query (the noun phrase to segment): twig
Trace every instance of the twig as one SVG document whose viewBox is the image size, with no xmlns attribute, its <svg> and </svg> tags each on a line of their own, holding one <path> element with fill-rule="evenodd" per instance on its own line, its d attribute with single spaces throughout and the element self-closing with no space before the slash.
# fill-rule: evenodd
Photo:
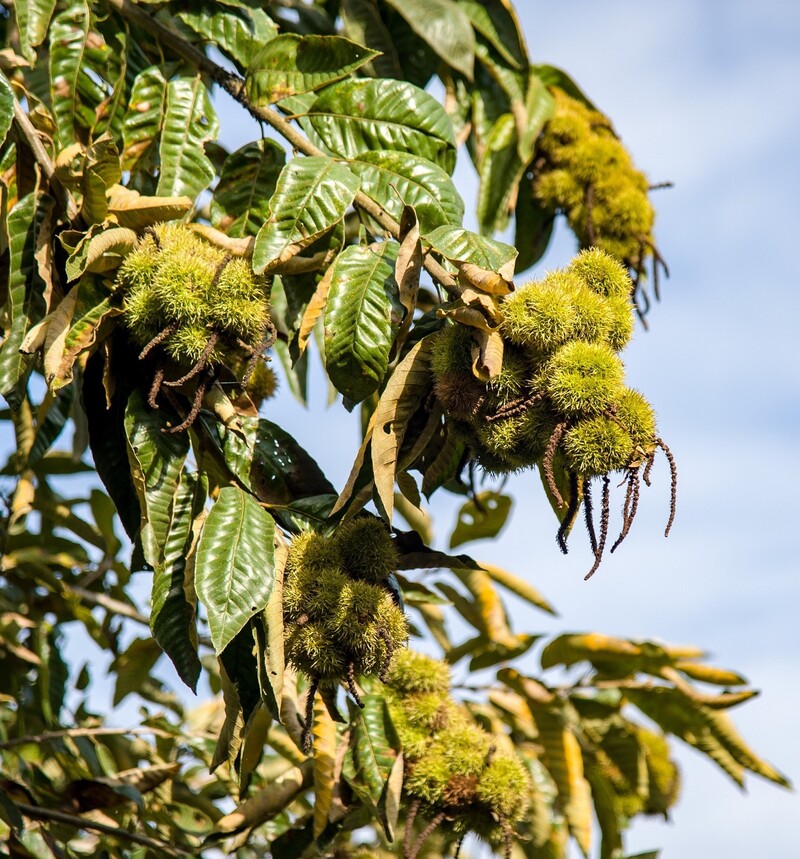
<svg viewBox="0 0 800 859">
<path fill-rule="evenodd" d="M 149 727 L 129 728 L 114 728 L 102 727 L 90 728 L 84 727 L 45 732 L 39 734 L 13 738 L 0 743 L 0 749 L 6 749 L 27 744 L 41 744 L 48 741 L 62 738 L 85 737 L 104 736 L 145 735 L 149 734 L 160 737 L 168 738 L 174 735 L 162 729 Z"/>
<path fill-rule="evenodd" d="M 16 802 L 16 806 L 22 814 L 35 819 L 44 820 L 50 820 L 69 825 L 85 830 L 92 830 L 113 836 L 160 851 L 162 855 L 173 856 L 181 855 L 190 856 L 196 855 L 196 851 L 191 851 L 163 841 L 134 833 L 122 828 L 116 827 L 62 811 Z"/>
<path fill-rule="evenodd" d="M 25 112 L 15 98 L 14 103 L 14 122 L 31 150 L 37 163 L 48 182 L 53 189 L 61 198 L 61 202 L 69 220 L 71 221 L 77 218 L 78 210 L 75 202 L 67 190 L 55 175 L 55 167 L 52 160 L 46 150 L 38 133 Z"/>
<path fill-rule="evenodd" d="M 156 19 L 129 0 L 107 0 L 107 4 L 121 15 L 150 33 L 181 57 L 206 74 L 259 121 L 267 124 L 284 137 L 294 149 L 308 156 L 325 156 L 324 152 L 318 148 L 276 111 L 266 107 L 257 107 L 249 102 L 244 89 L 244 80 L 237 75 L 224 69 L 188 42 L 175 30 Z M 400 227 L 397 221 L 378 203 L 360 190 L 355 197 L 355 204 L 378 222 L 380 226 L 395 238 L 399 237 Z M 426 254 L 423 264 L 428 273 L 449 292 L 457 295 L 459 291 L 457 279 L 430 256 Z"/>
<path fill-rule="evenodd" d="M 427 825 L 422 831 L 414 843 L 409 854 L 409 859 L 415 859 L 425 842 L 433 833 L 446 817 L 445 812 L 439 812 Z"/>
<path fill-rule="evenodd" d="M 421 799 L 417 798 L 411 802 L 408 810 L 405 824 L 404 845 L 404 859 L 408 859 L 412 845 L 413 828 L 416 816 L 419 810 L 421 803 Z"/>
</svg>

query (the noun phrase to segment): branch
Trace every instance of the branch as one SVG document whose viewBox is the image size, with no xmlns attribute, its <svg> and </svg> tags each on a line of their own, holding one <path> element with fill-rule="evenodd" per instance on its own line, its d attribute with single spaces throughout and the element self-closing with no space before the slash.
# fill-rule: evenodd
<svg viewBox="0 0 800 859">
<path fill-rule="evenodd" d="M 22 814 L 37 820 L 49 820 L 74 826 L 84 830 L 92 830 L 113 836 L 160 851 L 162 855 L 173 856 L 184 855 L 193 857 L 196 853 L 160 840 L 141 835 L 122 828 L 94 821 L 80 816 L 57 810 L 17 802 L 15 804 Z"/>
<path fill-rule="evenodd" d="M 106 0 L 107 4 L 121 15 L 151 34 L 181 57 L 206 74 L 239 103 L 256 119 L 267 124 L 288 141 L 294 149 L 308 156 L 326 156 L 324 152 L 313 144 L 286 119 L 270 108 L 253 106 L 247 98 L 244 89 L 244 79 L 224 69 L 184 39 L 179 33 L 153 17 L 129 0 Z M 355 204 L 374 219 L 380 226 L 398 240 L 401 226 L 384 208 L 369 196 L 360 191 L 355 196 Z M 429 274 L 447 290 L 458 293 L 458 280 L 428 254 L 422 263 Z"/>
<path fill-rule="evenodd" d="M 96 593 L 76 585 L 65 585 L 65 590 L 74 594 L 82 601 L 105 609 L 105 610 L 127 618 L 149 627 L 151 623 L 147 617 L 128 604 L 102 593 Z M 210 639 L 204 636 L 198 636 L 198 642 L 213 649 L 213 645 Z"/>
<path fill-rule="evenodd" d="M 6 749 L 21 745 L 32 743 L 38 745 L 53 739 L 80 737 L 132 735 L 144 735 L 149 734 L 166 738 L 175 737 L 170 732 L 157 728 L 145 727 L 125 729 L 104 727 L 88 728 L 84 727 L 51 731 L 38 734 L 19 737 L 0 742 L 0 749 Z"/>
<path fill-rule="evenodd" d="M 37 131 L 15 97 L 14 102 L 14 121 L 18 130 L 31 150 L 38 165 L 50 185 L 58 195 L 69 220 L 74 220 L 78 214 L 77 207 L 73 198 L 55 175 L 55 167 L 52 160 L 47 152 Z"/>
</svg>

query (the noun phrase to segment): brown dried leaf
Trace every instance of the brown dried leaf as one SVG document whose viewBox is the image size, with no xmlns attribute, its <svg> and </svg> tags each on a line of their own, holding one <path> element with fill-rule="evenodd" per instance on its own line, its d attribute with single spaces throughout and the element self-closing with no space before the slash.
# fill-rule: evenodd
<svg viewBox="0 0 800 859">
<path fill-rule="evenodd" d="M 306 308 L 301 321 L 298 333 L 298 346 L 300 354 L 304 352 L 315 325 L 325 309 L 333 275 L 334 267 L 330 266 L 324 276 L 320 281 Z"/>
<path fill-rule="evenodd" d="M 499 331 L 491 331 L 477 330 L 474 336 L 476 342 L 472 349 L 473 362 L 472 367 L 473 373 L 479 380 L 486 382 L 496 377 L 501 372 L 504 349 L 504 342 Z"/>
</svg>

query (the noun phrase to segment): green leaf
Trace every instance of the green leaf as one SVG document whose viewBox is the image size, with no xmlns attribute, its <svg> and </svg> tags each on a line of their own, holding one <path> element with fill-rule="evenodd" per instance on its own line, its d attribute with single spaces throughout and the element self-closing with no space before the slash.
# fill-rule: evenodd
<svg viewBox="0 0 800 859">
<path fill-rule="evenodd" d="M 176 17 L 204 40 L 217 46 L 221 52 L 236 63 L 240 69 L 246 69 L 261 48 L 278 35 L 278 27 L 265 10 L 243 6 L 228 6 L 209 0 L 193 0 L 189 7 L 176 13 Z"/>
<path fill-rule="evenodd" d="M 455 0 L 386 0 L 387 5 L 395 9 L 438 56 L 468 79 L 472 80 L 474 67 L 475 47 L 475 37 L 469 17 Z"/>
<path fill-rule="evenodd" d="M 81 214 L 85 222 L 90 225 L 102 222 L 107 215 L 108 207 L 106 192 L 111 186 L 120 182 L 122 174 L 119 153 L 115 144 L 109 134 L 103 134 L 87 150 L 82 183 L 83 195 Z"/>
<path fill-rule="evenodd" d="M 158 644 L 151 638 L 144 639 L 134 639 L 125 651 L 117 656 L 110 668 L 116 675 L 116 682 L 113 702 L 116 707 L 129 694 L 138 692 L 141 688 L 150 678 L 150 673 L 161 654 Z"/>
<path fill-rule="evenodd" d="M 160 169 L 157 196 L 175 197 L 185 195 L 193 199 L 213 181 L 215 173 L 212 163 L 204 151 L 204 142 L 216 139 L 219 132 L 219 123 L 207 89 L 200 75 L 192 77 L 185 76 L 170 80 L 167 86 L 166 107 L 163 122 L 163 129 L 159 147 Z"/>
<path fill-rule="evenodd" d="M 153 410 L 146 403 L 144 394 L 137 390 L 130 396 L 125 413 L 125 427 L 131 473 L 139 500 L 141 515 L 141 541 L 145 559 L 154 569 L 162 567 L 165 561 L 165 548 L 171 524 L 175 500 L 183 474 L 183 467 L 190 447 L 186 433 L 175 434 L 163 431 L 168 429 L 168 418 L 163 410 Z"/>
<path fill-rule="evenodd" d="M 153 148 L 160 134 L 167 96 L 167 82 L 159 68 L 155 66 L 149 66 L 138 74 L 133 83 L 128 105 L 128 109 L 123 121 L 123 144 L 122 165 L 125 170 L 133 170 L 140 160 L 153 152 Z"/>
<path fill-rule="evenodd" d="M 205 500 L 205 486 L 195 475 L 184 474 L 174 497 L 171 519 L 164 547 L 163 563 L 155 567 L 152 588 L 150 625 L 154 636 L 162 650 L 169 656 L 182 680 L 194 692 L 201 668 L 197 652 L 197 635 L 195 626 L 196 600 L 188 596 L 194 593 L 193 574 L 193 550 L 197 535 L 196 526 L 201 523 Z"/>
<path fill-rule="evenodd" d="M 495 565 L 484 562 L 480 562 L 480 567 L 487 572 L 491 579 L 526 601 L 546 612 L 555 615 L 555 611 L 551 604 L 542 596 L 540 592 L 527 581 Z"/>
<path fill-rule="evenodd" d="M 285 152 L 276 141 L 263 138 L 247 144 L 229 155 L 226 159 L 211 204 L 211 217 L 212 225 L 234 237 L 255 236 L 268 219 L 270 199 L 275 191 L 277 181 L 285 162 Z"/>
<path fill-rule="evenodd" d="M 226 486 L 221 489 L 217 500 L 207 517 L 197 550 L 196 569 L 196 590 L 207 611 L 210 635 L 216 652 L 221 653 L 231 640 L 240 632 L 251 617 L 266 607 L 274 582 L 274 520 L 252 496 L 235 486 Z"/>
<path fill-rule="evenodd" d="M 258 273 L 268 272 L 294 256 L 342 220 L 354 199 L 359 187 L 359 180 L 347 167 L 326 157 L 298 157 L 289 162 L 283 169 L 278 179 L 275 192 L 270 202 L 270 218 L 257 234 L 253 257 L 253 268 Z"/>
<path fill-rule="evenodd" d="M 545 210 L 534 196 L 532 175 L 524 173 L 519 184 L 515 212 L 515 236 L 514 243 L 519 252 L 516 264 L 517 274 L 528 269 L 542 258 L 548 246 L 553 229 L 555 220 L 553 213 Z"/>
<path fill-rule="evenodd" d="M 513 7 L 508 0 L 459 0 L 459 5 L 469 18 L 475 30 L 483 36 L 506 63 L 518 70 L 526 70 L 528 63 L 528 54 L 521 25 Z"/>
<path fill-rule="evenodd" d="M 57 139 L 63 149 L 77 139 L 76 126 L 83 126 L 86 130 L 93 126 L 95 119 L 94 105 L 84 103 L 81 97 L 81 87 L 87 75 L 84 65 L 90 26 L 90 12 L 88 3 L 78 0 L 69 5 L 53 19 L 50 29 L 50 92 L 57 132 Z"/>
<path fill-rule="evenodd" d="M 30 193 L 17 202 L 7 217 L 6 224 L 8 235 L 8 296 L 7 311 L 8 321 L 3 342 L 0 346 L 0 391 L 13 410 L 20 405 L 22 395 L 20 384 L 31 367 L 31 359 L 19 351 L 26 333 L 32 324 L 38 322 L 44 314 L 45 309 L 43 296 L 45 285 L 38 272 L 35 256 L 37 234 L 44 217 L 46 199 Z"/>
<path fill-rule="evenodd" d="M 112 270 L 120 265 L 125 255 L 136 247 L 138 237 L 134 230 L 124 227 L 109 226 L 114 222 L 106 222 L 102 224 L 94 224 L 81 240 L 66 262 L 65 270 L 69 281 L 73 281 L 89 270 L 100 273 Z"/>
<path fill-rule="evenodd" d="M 245 85 L 249 100 L 256 106 L 267 106 L 288 96 L 315 91 L 333 82 L 341 80 L 375 58 L 378 53 L 340 36 L 301 36 L 287 32 L 273 39 L 254 57 L 247 70 Z"/>
<path fill-rule="evenodd" d="M 462 461 L 467 447 L 466 442 L 462 436 L 456 432 L 446 423 L 444 430 L 446 434 L 443 444 L 425 469 L 422 484 L 422 491 L 428 500 L 435 490 L 454 478 Z"/>
<path fill-rule="evenodd" d="M 38 463 L 58 437 L 70 416 L 75 393 L 75 386 L 69 386 L 56 398 L 48 395 L 40 408 L 35 437 L 27 458 L 27 466 L 32 467 Z M 42 408 L 49 399 L 49 406 L 44 415 L 42 412 Z"/>
<path fill-rule="evenodd" d="M 288 433 L 278 425 L 266 419 L 241 416 L 239 432 L 227 429 L 222 430 L 221 443 L 225 462 L 233 475 L 262 501 L 272 505 L 287 505 L 301 498 L 318 496 L 333 493 L 334 489 L 310 454 Z"/>
<path fill-rule="evenodd" d="M 514 247 L 467 230 L 448 226 L 442 226 L 423 236 L 423 240 L 428 242 L 435 250 L 454 263 L 470 263 L 488 271 L 497 272 L 509 281 L 513 275 L 514 265 L 518 252 Z"/>
<path fill-rule="evenodd" d="M 517 126 L 514 116 L 510 113 L 504 113 L 493 125 L 485 143 L 478 169 L 480 181 L 478 198 L 477 215 L 481 231 L 489 235 L 496 231 L 505 229 L 516 195 L 517 189 L 525 167 L 518 154 Z"/>
<path fill-rule="evenodd" d="M 543 64 L 533 66 L 533 70 L 543 83 L 548 87 L 557 87 L 561 89 L 568 95 L 584 104 L 592 110 L 597 110 L 596 106 L 591 102 L 585 94 L 568 74 L 561 69 L 551 65 Z"/>
<path fill-rule="evenodd" d="M 344 759 L 343 774 L 354 791 L 364 802 L 377 810 L 380 806 L 398 756 L 400 744 L 382 695 L 368 694 L 362 697 L 364 708 L 360 709 L 348 699 L 351 730 L 349 747 Z"/>
<path fill-rule="evenodd" d="M 20 43 L 20 51 L 25 58 L 32 63 L 36 60 L 36 53 L 33 49 L 44 42 L 52 15 L 56 5 L 56 0 L 16 0 L 14 8 Z"/>
<path fill-rule="evenodd" d="M 344 26 L 344 35 L 356 42 L 381 52 L 375 59 L 362 68 L 362 74 L 380 78 L 399 78 L 403 77 L 395 41 L 374 0 L 342 0 L 341 13 Z"/>
<path fill-rule="evenodd" d="M 440 167 L 427 159 L 413 154 L 389 150 L 363 153 L 350 160 L 350 168 L 361 178 L 361 190 L 377 202 L 399 222 L 402 216 L 404 205 L 414 206 L 423 233 L 445 224 L 461 226 L 464 213 L 464 203 L 448 173 Z"/>
<path fill-rule="evenodd" d="M 394 275 L 394 267 L 397 245 L 389 241 L 364 247 L 355 245 L 347 248 L 338 256 L 329 273 L 330 287 L 325 314 L 325 357 L 328 376 L 336 388 L 353 403 L 358 403 L 378 389 L 388 369 L 389 354 L 403 312 Z"/>
<path fill-rule="evenodd" d="M 512 504 L 512 499 L 508 496 L 488 490 L 478 493 L 475 498 L 467 501 L 460 509 L 457 518 L 456 526 L 451 536 L 449 546 L 452 549 L 470 540 L 494 538 L 506 523 Z"/>
<path fill-rule="evenodd" d="M 333 155 L 349 159 L 371 151 L 391 150 L 411 153 L 434 162 L 451 174 L 455 166 L 455 142 L 451 120 L 439 102 L 429 94 L 408 82 L 383 79 L 347 80 L 325 89 L 312 105 L 302 123 L 315 143 Z"/>
<path fill-rule="evenodd" d="M 11 125 L 13 119 L 15 98 L 9 82 L 4 74 L 0 72 L 0 145 L 5 142 L 6 136 Z"/>
</svg>

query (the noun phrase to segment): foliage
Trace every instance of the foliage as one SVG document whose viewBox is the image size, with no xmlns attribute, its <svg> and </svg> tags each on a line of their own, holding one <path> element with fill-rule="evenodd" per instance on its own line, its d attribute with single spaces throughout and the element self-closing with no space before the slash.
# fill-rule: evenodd
<svg viewBox="0 0 800 859">
<path fill-rule="evenodd" d="M 622 857 L 624 830 L 637 814 L 668 815 L 681 785 L 667 737 L 695 746 L 740 784 L 747 770 L 783 785 L 787 780 L 748 748 L 725 711 L 755 695 L 738 674 L 706 665 L 700 651 L 581 632 L 547 641 L 535 677 L 514 666 L 540 636 L 513 631 L 504 602 L 509 593 L 548 613 L 553 609 L 531 583 L 493 565 L 431 549 L 425 498 L 438 491 L 466 496 L 449 546 L 500 533 L 512 506 L 501 479 L 519 468 L 537 468 L 556 514 L 561 548 L 583 509 L 597 570 L 609 535 L 610 474 L 626 483 L 623 527 L 612 552 L 628 533 L 658 448 L 673 468 L 669 526 L 675 511 L 676 467 L 644 396 L 626 387 L 620 354 L 648 307 L 646 261 L 657 297 L 659 267 L 647 182 L 603 116 L 564 71 L 531 63 L 514 10 L 507 0 L 335 0 L 255 2 L 19 0 L 2 20 L 6 47 L 0 58 L 0 389 L 6 402 L 0 421 L 16 444 L 2 470 L 0 633 L 0 852 L 11 857 L 213 855 L 217 848 L 242 857 L 444 855 L 473 834 L 508 856 L 566 857 L 571 838 L 585 855 Z M 337 492 L 305 448 L 258 410 L 277 391 L 267 349 L 278 355 L 291 391 L 304 396 L 309 351 L 319 351 L 329 381 L 349 410 L 359 405 L 364 436 L 346 485 Z M 116 706 L 134 693 L 143 704 L 139 725 L 112 729 L 91 703 L 93 665 L 68 662 L 69 644 L 88 638 L 108 656 Z M 228 153 L 217 141 L 216 86 L 275 133 Z M 513 279 L 541 259 L 560 213 L 583 249 L 568 268 L 515 289 Z M 153 672 L 163 651 L 192 690 L 203 677 L 217 697 L 191 711 Z M 464 204 L 451 177 L 463 151 L 478 171 L 477 233 L 463 228 Z M 451 685 L 449 666 L 464 662 L 489 678 L 484 694 Z M 134 597 L 143 570 L 153 579 L 148 617 Z M 591 503 L 593 481 L 603 484 L 598 535 Z M 407 647 L 409 636 L 441 651 L 441 661 Z M 514 220 L 515 246 L 493 238 Z M 479 471 L 501 484 L 477 490 Z M 443 104 L 424 88 L 436 78 Z"/>
</svg>

